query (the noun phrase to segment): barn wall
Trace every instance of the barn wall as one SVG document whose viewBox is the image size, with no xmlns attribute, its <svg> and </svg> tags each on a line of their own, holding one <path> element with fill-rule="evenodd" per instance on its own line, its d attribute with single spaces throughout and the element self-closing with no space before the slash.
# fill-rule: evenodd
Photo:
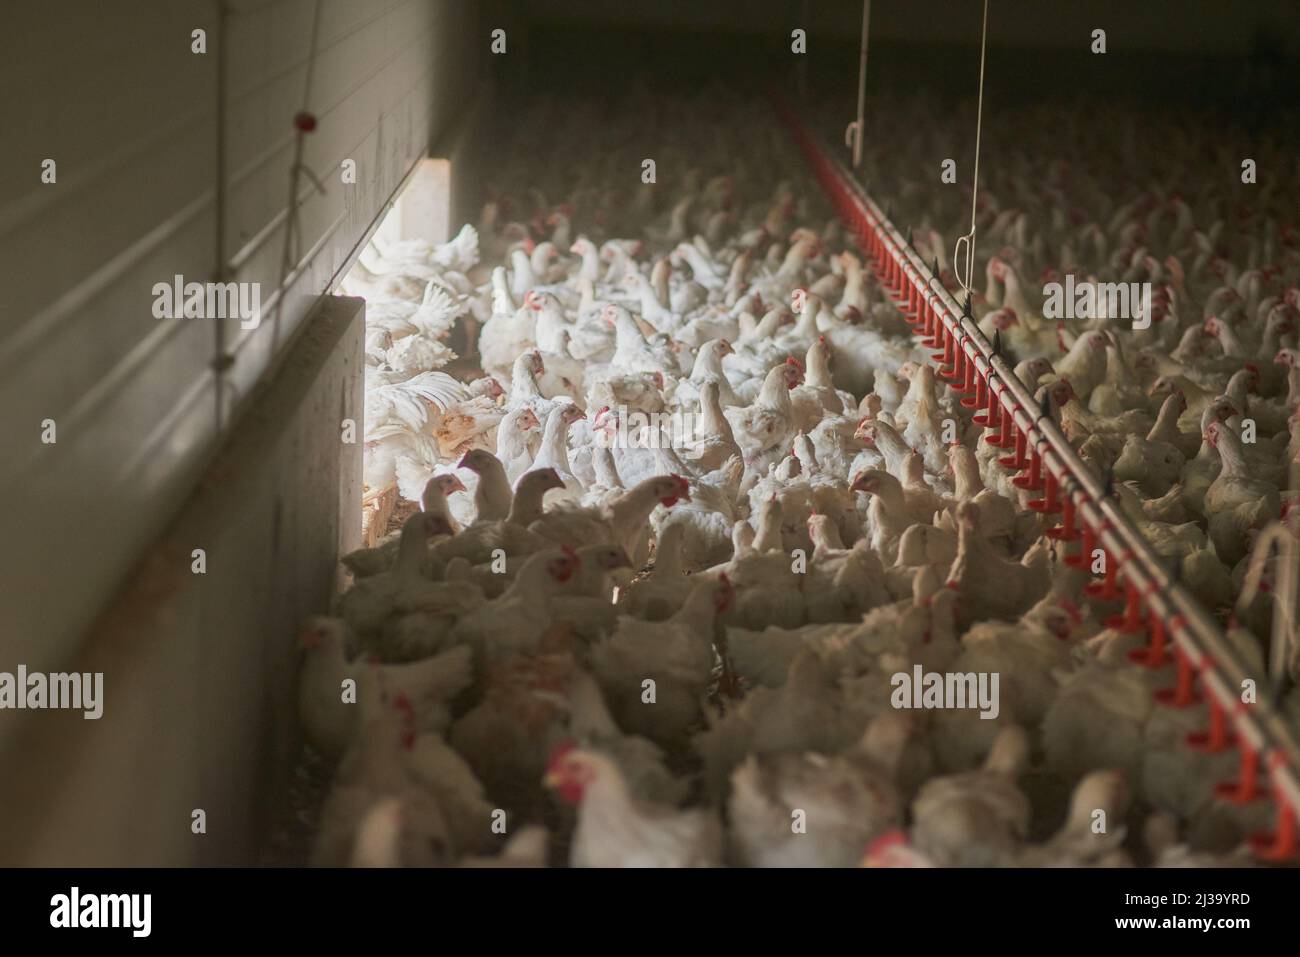
<svg viewBox="0 0 1300 957">
<path fill-rule="evenodd" d="M 338 551 L 360 544 L 361 444 L 340 443 L 342 419 L 361 419 L 364 305 L 360 298 L 326 297 L 282 372 L 257 396 L 254 414 L 241 424 L 176 518 L 134 567 L 124 593 L 91 628 L 66 670 L 103 675 L 102 716 L 92 721 L 73 711 L 5 713 L 21 730 L 0 757 L 0 865 L 90 866 L 253 864 L 280 808 L 297 751 L 295 630 L 304 617 L 328 603 Z M 203 811 L 203 834 L 193 830 L 194 811 Z"/>
<path fill-rule="evenodd" d="M 16 38 L 0 69 L 25 82 L 5 83 L 19 115 L 6 125 L 6 158 L 18 171 L 0 178 L 0 261 L 6 262 L 5 305 L 0 316 L 0 491 L 6 504 L 6 548 L 0 552 L 0 669 L 56 670 L 76 654 L 89 625 L 128 581 L 134 565 L 185 502 L 222 440 L 238 430 L 254 387 L 283 358 L 307 316 L 415 163 L 457 120 L 472 101 L 486 43 L 476 43 L 475 6 L 458 0 L 321 0 L 311 92 L 305 93 L 315 0 L 236 0 L 186 3 L 66 1 L 12 6 L 6 32 Z M 153 286 L 157 282 L 213 280 L 221 270 L 227 280 L 259 284 L 263 321 L 245 330 L 236 319 L 155 319 Z M 303 177 L 299 185 L 299 236 L 279 295 L 296 112 L 305 106 L 319 119 L 302 156 L 326 192 Z M 341 183 L 343 160 L 356 160 L 356 185 Z M 56 161 L 56 182 L 40 181 L 45 157 Z M 191 52 L 195 29 L 206 30 L 206 53 Z M 44 420 L 54 420 L 55 444 L 41 442 Z M 317 507 L 328 513 L 337 504 L 328 489 Z M 15 725 L 0 717 L 0 745 Z"/>
</svg>

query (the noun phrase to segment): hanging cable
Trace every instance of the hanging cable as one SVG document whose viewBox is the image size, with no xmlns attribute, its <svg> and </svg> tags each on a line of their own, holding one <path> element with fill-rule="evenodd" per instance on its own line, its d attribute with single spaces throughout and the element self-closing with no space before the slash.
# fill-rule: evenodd
<svg viewBox="0 0 1300 957">
<path fill-rule="evenodd" d="M 286 217 L 274 321 L 274 339 L 279 343 L 279 322 L 286 295 L 286 283 L 291 272 L 296 268 L 301 251 L 298 245 L 300 238 L 300 225 L 298 216 L 300 177 L 306 174 L 322 195 L 326 193 L 324 186 L 303 162 L 305 136 L 316 129 L 317 119 L 308 109 L 316 64 L 321 5 L 321 0 L 315 0 L 309 50 L 304 84 L 303 107 L 294 117 L 295 138 L 293 162 L 290 171 L 290 189 Z"/>
<path fill-rule="evenodd" d="M 229 270 L 225 256 L 226 238 L 227 176 L 226 164 L 228 55 L 227 46 L 230 11 L 229 0 L 218 0 L 216 7 L 216 120 L 215 129 L 214 242 L 216 261 L 214 281 L 225 284 Z M 234 361 L 226 347 L 225 323 L 216 322 L 212 324 L 214 332 L 214 349 L 212 366 L 214 376 L 215 434 L 220 435 L 223 431 L 226 408 L 226 371 Z"/>
<path fill-rule="evenodd" d="M 971 225 L 969 233 L 959 238 L 955 244 L 953 258 L 953 267 L 964 294 L 969 298 L 973 280 L 974 264 L 974 251 L 973 244 L 976 232 L 979 159 L 982 122 L 982 101 L 984 87 L 988 0 L 984 0 L 978 97 L 974 173 L 972 185 L 972 200 Z M 958 267 L 959 257 L 964 244 L 966 257 L 963 266 Z"/>
<path fill-rule="evenodd" d="M 865 88 L 870 10 L 870 0 L 864 0 L 860 47 L 857 109 L 855 121 L 851 122 L 846 130 L 846 145 L 852 148 L 852 168 L 857 169 L 861 163 L 865 101 Z"/>
<path fill-rule="evenodd" d="M 1296 519 L 1300 512 L 1289 512 L 1284 520 L 1272 522 L 1261 531 L 1249 556 L 1246 574 L 1242 584 L 1236 607 L 1236 616 L 1245 619 L 1255 598 L 1269 587 L 1264 584 L 1265 567 L 1273 555 L 1275 564 L 1273 599 L 1273 628 L 1268 667 L 1270 680 L 1276 685 L 1284 680 L 1284 674 L 1291 664 L 1300 635 L 1295 618 L 1296 582 L 1294 563 L 1300 548 L 1300 523 Z"/>
</svg>

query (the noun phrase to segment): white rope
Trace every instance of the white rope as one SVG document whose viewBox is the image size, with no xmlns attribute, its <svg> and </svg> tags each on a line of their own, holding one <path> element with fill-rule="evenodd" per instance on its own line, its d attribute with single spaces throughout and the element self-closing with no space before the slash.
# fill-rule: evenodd
<svg viewBox="0 0 1300 957">
<path fill-rule="evenodd" d="M 982 123 L 982 103 L 984 87 L 988 0 L 984 0 L 977 110 L 977 119 L 971 218 L 971 225 L 969 233 L 959 238 L 954 246 L 953 267 L 964 294 L 969 297 L 973 280 L 974 263 L 973 244 L 976 232 L 978 177 Z M 963 245 L 966 254 L 963 266 L 959 268 L 958 263 Z"/>
</svg>

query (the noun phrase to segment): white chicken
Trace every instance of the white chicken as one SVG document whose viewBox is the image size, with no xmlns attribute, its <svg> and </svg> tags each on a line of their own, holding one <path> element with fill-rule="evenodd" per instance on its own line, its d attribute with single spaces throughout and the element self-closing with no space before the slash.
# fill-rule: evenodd
<svg viewBox="0 0 1300 957">
<path fill-rule="evenodd" d="M 925 181 L 925 139 L 868 142 L 863 166 L 891 197 L 937 274 L 919 312 L 908 304 L 914 270 L 882 278 L 880 256 L 861 257 L 784 137 L 762 135 L 768 107 L 710 96 L 666 108 L 636 93 L 618 113 L 539 98 L 515 125 L 527 149 L 501 151 L 484 217 L 447 246 L 379 240 L 363 251 L 354 286 L 368 296 L 365 481 L 372 497 L 393 485 L 425 509 L 377 547 L 345 556 L 354 581 L 335 606 L 342 621 L 308 652 L 301 688 L 304 724 L 318 748 L 342 758 L 316 860 L 367 866 L 547 864 L 548 831 L 573 866 L 1127 865 L 1126 791 L 1176 816 L 1190 856 L 1228 850 L 1264 823 L 1257 809 L 1214 801 L 1214 784 L 1233 772 L 1234 753 L 1189 755 L 1183 743 L 1208 720 L 1203 707 L 1155 709 L 1173 670 L 1134 666 L 1144 641 L 1090 574 L 1102 544 L 1077 512 L 1043 515 L 1023 503 L 1079 489 L 1022 489 L 988 400 L 1007 400 L 1005 385 L 971 391 L 937 376 L 931 360 L 949 349 L 927 313 L 958 288 L 942 237 L 968 230 L 951 198 Z M 970 312 L 1041 405 L 1017 412 L 1016 429 L 1050 415 L 1101 481 L 1104 516 L 1122 514 L 1186 589 L 1221 613 L 1248 591 L 1230 638 L 1263 676 L 1263 643 L 1240 625 L 1266 630 L 1281 562 L 1250 565 L 1245 552 L 1295 493 L 1285 469 L 1300 449 L 1294 238 L 1282 192 L 1262 192 L 1248 218 L 1218 170 L 1197 185 L 1195 205 L 1173 193 L 1236 134 L 1204 131 L 1176 116 L 1143 118 L 1186 158 L 1173 185 L 1112 162 L 1063 162 L 1088 150 L 1072 123 L 1050 128 L 1011 107 L 1011 146 L 979 191 L 985 288 L 970 297 Z M 891 708 L 893 676 L 928 672 L 1000 676 L 996 718 L 969 707 L 910 714 Z M 1074 319 L 1040 316 L 1035 285 L 1151 282 L 1151 325 L 1130 327 L 1103 296 Z M 663 151 L 661 184 L 625 189 L 648 132 Z M 442 693 L 382 698 L 385 670 L 425 675 Z M 1063 459 L 1037 440 L 1019 450 L 1058 476 Z M 503 809 L 521 846 L 502 844 L 483 819 Z M 351 677 L 364 687 L 355 718 L 339 694 Z M 1264 169 L 1286 164 L 1270 145 L 1251 141 Z M 542 777 L 575 812 L 553 806 Z M 592 154 L 590 129 L 610 132 Z"/>
<path fill-rule="evenodd" d="M 546 781 L 563 799 L 577 807 L 578 823 L 571 848 L 570 863 L 576 867 L 708 867 L 722 864 L 722 827 L 714 814 L 706 809 L 676 810 L 638 800 L 629 792 L 626 782 L 614 761 L 599 754 L 570 747 L 557 749 L 547 769 Z"/>
</svg>

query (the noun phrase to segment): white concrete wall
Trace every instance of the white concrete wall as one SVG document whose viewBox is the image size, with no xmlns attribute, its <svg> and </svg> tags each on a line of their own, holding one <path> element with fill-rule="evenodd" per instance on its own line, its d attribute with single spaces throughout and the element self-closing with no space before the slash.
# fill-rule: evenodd
<svg viewBox="0 0 1300 957">
<path fill-rule="evenodd" d="M 174 516 L 223 438 L 239 425 L 239 412 L 411 167 L 471 101 L 487 37 L 478 42 L 474 4 L 457 0 L 322 0 L 315 76 L 307 105 L 319 126 L 306 140 L 304 162 L 326 185 L 324 196 L 303 180 L 299 214 L 302 238 L 277 322 L 268 315 L 256 330 L 242 330 L 235 320 L 156 320 L 151 286 L 178 273 L 195 282 L 212 280 L 223 262 L 229 279 L 260 283 L 264 311 L 276 307 L 294 133 L 291 120 L 303 104 L 314 0 L 228 0 L 223 23 L 217 1 L 56 0 L 9 7 L 0 70 L 6 101 L 19 109 L 5 119 L 4 176 L 0 176 L 0 262 L 5 263 L 0 342 L 0 494 L 6 516 L 0 567 L 0 668 L 55 669 L 74 654 L 89 624 L 127 582 L 137 559 Z M 339 165 L 348 157 L 357 161 L 357 185 L 342 185 Z M 57 161 L 57 182 L 42 184 L 40 162 L 47 157 Z M 207 30 L 207 53 L 191 53 L 191 30 Z M 224 129 L 224 190 L 218 190 L 218 130 Z M 57 444 L 41 444 L 41 422 L 55 420 Z M 225 55 L 224 112 L 218 113 L 219 57 Z M 219 324 L 230 366 L 217 375 Z M 218 257 L 218 196 L 223 197 L 224 244 Z M 0 745 L 13 725 L 0 712 Z"/>
<path fill-rule="evenodd" d="M 253 864 L 278 811 L 298 748 L 295 690 L 299 655 L 293 637 L 304 616 L 326 607 L 339 552 L 360 545 L 361 445 L 340 443 L 340 419 L 362 417 L 363 303 L 358 298 L 328 297 L 293 348 L 293 359 L 255 399 L 255 414 L 243 422 L 185 505 L 132 571 L 130 585 L 83 639 L 66 670 L 103 675 L 102 717 L 86 721 L 78 711 L 3 713 L 19 729 L 12 746 L 0 750 L 0 866 L 151 866 Z M 194 809 L 205 812 L 206 832 L 197 835 L 190 826 Z M 204 549 L 205 574 L 191 573 L 193 549 Z"/>
</svg>

